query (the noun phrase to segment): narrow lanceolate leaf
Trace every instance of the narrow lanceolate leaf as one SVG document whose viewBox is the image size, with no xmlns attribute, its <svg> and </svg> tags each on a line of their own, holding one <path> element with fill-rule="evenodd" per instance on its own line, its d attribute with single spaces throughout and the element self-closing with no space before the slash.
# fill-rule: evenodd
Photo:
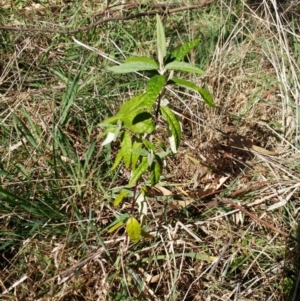
<svg viewBox="0 0 300 301">
<path fill-rule="evenodd" d="M 124 224 L 122 221 L 120 221 L 118 222 L 111 227 L 109 228 L 107 232 L 110 233 L 114 232 L 115 231 L 119 228 Z"/>
<path fill-rule="evenodd" d="M 115 198 L 113 205 L 116 207 L 117 206 L 122 202 L 123 198 L 129 194 L 131 192 L 128 190 L 123 189 Z"/>
<path fill-rule="evenodd" d="M 175 115 L 170 108 L 166 107 L 167 106 L 162 106 L 160 109 L 161 112 L 163 116 L 166 120 L 169 128 L 170 133 L 169 137 L 170 143 L 173 143 L 175 147 L 171 147 L 173 152 L 176 153 L 177 149 L 178 149 L 181 138 L 181 129 L 180 124 Z"/>
<path fill-rule="evenodd" d="M 121 117 L 117 115 L 113 115 L 115 116 L 112 116 L 104 120 L 103 124 L 108 125 L 118 124 L 117 123 L 120 119 L 121 121 Z M 101 126 L 101 124 L 98 125 Z"/>
<path fill-rule="evenodd" d="M 123 214 L 114 220 L 112 223 L 102 230 L 102 233 L 108 231 L 109 233 L 114 231 L 120 227 L 121 226 L 125 224 L 125 220 L 128 219 L 129 215 L 130 214 L 127 213 Z"/>
<path fill-rule="evenodd" d="M 115 159 L 113 166 L 112 165 L 111 170 L 114 170 L 120 163 L 123 157 L 123 152 L 122 147 L 118 152 Z"/>
<path fill-rule="evenodd" d="M 135 72 L 141 71 L 156 70 L 158 69 L 158 67 L 157 63 L 153 60 L 149 59 L 150 60 L 133 60 L 125 62 L 117 66 L 110 67 L 109 66 L 108 71 L 112 71 L 112 72 L 121 74 Z"/>
<path fill-rule="evenodd" d="M 159 67 L 156 61 L 150 58 L 146 57 L 129 57 L 131 58 L 127 58 L 124 62 L 125 63 L 140 63 L 147 64 L 153 66 L 153 68 L 159 69 L 157 68 Z"/>
<path fill-rule="evenodd" d="M 155 101 L 154 99 L 150 104 L 149 102 L 149 98 L 145 99 L 145 93 L 141 95 L 139 95 L 129 100 L 122 105 L 119 111 L 116 115 L 104 120 L 105 123 L 112 124 L 116 124 L 121 121 L 127 120 L 127 123 L 133 120 L 133 119 L 138 113 L 138 112 L 143 110 L 150 111 L 150 110 L 153 105 Z"/>
<path fill-rule="evenodd" d="M 149 112 L 154 104 L 157 98 L 163 89 L 166 83 L 166 76 L 156 75 L 150 79 L 148 84 L 147 87 L 147 91 L 143 94 L 133 98 L 128 101 L 122 105 L 117 115 L 122 115 L 121 117 L 125 116 L 133 112 L 136 112 L 141 109 L 145 111 Z"/>
<path fill-rule="evenodd" d="M 136 154 L 140 156 L 147 157 L 149 153 L 146 149 L 140 147 L 138 148 L 132 149 L 132 154 Z"/>
<path fill-rule="evenodd" d="M 151 150 L 155 153 L 156 152 L 156 148 L 155 147 L 149 140 L 145 139 L 144 138 L 143 142 L 146 147 L 150 150 Z"/>
<path fill-rule="evenodd" d="M 136 141 L 135 141 L 132 146 L 132 159 L 131 168 L 133 172 L 136 168 L 136 164 L 141 154 L 139 153 L 140 149 L 142 151 L 141 145 L 142 147 L 142 142 Z M 146 154 L 147 156 L 147 153 Z"/>
<path fill-rule="evenodd" d="M 199 44 L 200 40 L 201 39 L 196 39 L 182 45 L 177 49 L 176 49 L 172 52 L 171 57 L 175 59 L 177 61 L 182 61 L 187 54 Z"/>
<path fill-rule="evenodd" d="M 142 106 L 142 103 L 145 107 L 146 106 L 145 101 L 145 93 L 134 97 L 126 102 L 121 106 L 119 111 L 116 116 L 120 116 L 122 118 L 130 113 L 138 111 Z M 148 107 L 147 108 L 148 110 Z"/>
<path fill-rule="evenodd" d="M 148 167 L 148 162 L 147 158 L 144 157 L 136 169 L 134 170 L 130 180 L 128 184 L 130 186 L 132 186 L 136 184 L 136 183 L 143 174 L 144 174 Z"/>
<path fill-rule="evenodd" d="M 146 100 L 147 98 L 150 100 L 155 99 L 155 101 L 160 94 L 165 86 L 166 82 L 166 77 L 162 75 L 154 75 L 149 81 L 147 87 L 146 96 Z"/>
<path fill-rule="evenodd" d="M 141 238 L 141 227 L 139 223 L 134 217 L 131 217 L 127 220 L 126 225 L 126 230 L 130 239 L 133 243 L 137 243 Z"/>
<path fill-rule="evenodd" d="M 121 148 L 123 152 L 123 157 L 126 168 L 129 168 L 131 162 L 131 158 L 132 152 L 131 154 L 132 143 L 130 134 L 128 132 L 124 132 L 121 139 Z"/>
<path fill-rule="evenodd" d="M 154 131 L 155 127 L 152 116 L 149 112 L 152 108 L 156 100 L 162 91 L 166 83 L 166 77 L 161 75 L 155 75 L 150 79 L 148 84 L 146 93 L 136 98 L 131 99 L 122 106 L 118 114 L 121 118 L 127 128 L 136 133 L 150 133 Z"/>
<path fill-rule="evenodd" d="M 160 157 L 159 156 L 155 156 L 156 161 L 153 162 L 151 166 L 151 173 L 150 177 L 151 185 L 153 186 L 157 184 L 160 180 L 160 179 L 162 172 L 163 167 L 163 163 Z"/>
<path fill-rule="evenodd" d="M 197 67 L 191 64 L 183 62 L 175 61 L 173 61 L 165 66 L 166 69 L 169 70 L 174 70 L 197 74 L 204 75 L 204 71 Z"/>
<path fill-rule="evenodd" d="M 159 15 L 157 13 L 156 17 L 157 25 L 157 51 L 158 59 L 161 69 L 163 66 L 163 60 L 166 55 L 166 42 L 164 28 Z"/>
<path fill-rule="evenodd" d="M 127 116 L 123 118 L 124 124 L 129 130 L 130 130 L 135 133 L 139 133 L 143 134 L 148 133 L 152 133 L 155 129 L 155 125 L 152 119 L 152 115 L 150 113 L 142 111 L 138 111 L 137 115 L 134 113 Z"/>
<path fill-rule="evenodd" d="M 172 82 L 173 82 L 179 86 L 181 86 L 196 91 L 201 95 L 203 99 L 209 106 L 214 107 L 215 105 L 212 95 L 205 89 L 201 88 L 197 86 L 193 83 L 189 81 L 177 78 L 173 77 L 175 78 L 172 78 Z"/>
<path fill-rule="evenodd" d="M 206 104 L 207 104 L 212 107 L 215 107 L 215 102 L 214 104 L 213 98 L 209 91 L 203 88 L 200 88 L 199 86 L 198 90 L 197 90 L 202 97 Z"/>
<path fill-rule="evenodd" d="M 154 158 L 154 155 L 153 151 L 150 151 L 148 154 L 147 158 L 148 162 L 148 165 L 151 166 L 153 162 Z"/>
<path fill-rule="evenodd" d="M 147 87 L 147 91 L 143 94 L 135 97 L 124 103 L 121 107 L 119 111 L 116 115 L 104 120 L 104 123 L 109 124 L 117 124 L 119 120 L 127 123 L 127 126 L 133 125 L 134 119 L 138 114 L 145 112 L 149 112 L 152 108 L 157 98 L 162 91 L 166 83 L 166 77 L 161 75 L 156 75 L 150 79 Z M 151 127 L 145 132 L 149 133 L 152 126 L 152 123 L 149 121 L 146 122 L 147 127 Z M 145 120 L 149 120 L 149 118 L 144 118 Z M 141 117 L 146 117 L 142 115 Z"/>
</svg>

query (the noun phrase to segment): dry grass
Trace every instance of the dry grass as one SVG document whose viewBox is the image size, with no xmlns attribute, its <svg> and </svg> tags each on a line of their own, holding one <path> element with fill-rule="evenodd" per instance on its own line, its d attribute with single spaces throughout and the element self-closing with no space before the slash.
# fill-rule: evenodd
<svg viewBox="0 0 300 301">
<path fill-rule="evenodd" d="M 213 203 L 215 194 L 230 198 L 257 216 L 278 228 L 299 238 L 300 124 L 299 112 L 300 89 L 299 78 L 300 46 L 298 8 L 285 6 L 280 14 L 275 8 L 275 1 L 263 0 L 259 5 L 240 3 L 236 5 L 221 1 L 202 12 L 185 13 L 170 17 L 166 23 L 167 33 L 177 41 L 202 36 L 203 45 L 188 58 L 207 70 L 205 78 L 191 78 L 200 85 L 206 85 L 213 94 L 217 106 L 212 111 L 196 96 L 180 91 L 171 91 L 168 96 L 182 119 L 184 138 L 178 157 L 167 162 L 169 169 L 162 184 L 165 194 L 150 190 L 147 198 L 149 217 L 145 228 L 156 238 L 129 245 L 123 228 L 114 233 L 106 232 L 115 219 L 129 212 L 130 199 L 120 208 L 113 208 L 112 200 L 119 187 L 124 185 L 124 173 L 108 171 L 116 148 L 102 150 L 96 138 L 99 132 L 96 125 L 118 108 L 119 103 L 143 87 L 143 80 L 132 76 L 130 86 L 123 84 L 128 81 L 106 73 L 105 68 L 110 63 L 97 54 L 75 44 L 70 37 L 59 35 L 0 31 L 0 113 L 1 155 L 0 228 L 1 234 L 0 273 L 1 300 L 271 300 L 299 300 L 299 245 L 258 223 L 235 208 Z M 86 45 L 90 45 L 116 60 L 135 52 L 148 54 L 152 52 L 154 20 L 144 19 L 106 25 L 89 33 L 80 33 L 75 37 Z M 80 26 L 98 9 L 92 1 L 64 6 L 53 0 L 46 9 L 28 10 L 22 3 L 5 12 L 0 22 L 15 24 L 22 23 L 43 25 L 45 19 L 52 27 L 60 22 L 65 26 Z"/>
</svg>

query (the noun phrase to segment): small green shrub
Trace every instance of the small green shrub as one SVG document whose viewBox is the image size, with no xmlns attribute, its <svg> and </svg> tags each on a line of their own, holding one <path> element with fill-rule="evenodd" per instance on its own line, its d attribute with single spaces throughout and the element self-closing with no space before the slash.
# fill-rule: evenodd
<svg viewBox="0 0 300 301">
<path fill-rule="evenodd" d="M 183 61 L 187 54 L 198 45 L 200 41 L 196 39 L 186 43 L 168 54 L 167 53 L 164 29 L 159 16 L 157 14 L 157 60 L 145 57 L 132 57 L 127 59 L 121 65 L 110 67 L 109 70 L 116 73 L 126 73 L 142 71 L 151 71 L 154 75 L 150 78 L 145 92 L 136 96 L 124 103 L 115 115 L 106 119 L 99 125 L 105 128 L 104 132 L 105 138 L 101 145 L 108 144 L 120 137 L 120 147 L 111 170 L 113 170 L 123 163 L 131 172 L 130 178 L 127 187 L 121 190 L 114 200 L 114 206 L 118 206 L 125 197 L 133 197 L 131 213 L 124 215 L 116 221 L 109 231 L 113 231 L 122 225 L 126 223 L 126 230 L 132 242 L 138 242 L 142 236 L 150 236 L 142 230 L 143 221 L 147 214 L 147 208 L 144 196 L 144 189 L 145 185 L 155 186 L 160 180 L 163 170 L 165 157 L 177 152 L 181 139 L 181 126 L 175 114 L 163 99 L 167 87 L 174 85 L 197 91 L 209 106 L 214 106 L 213 98 L 209 92 L 189 81 L 174 76 L 175 71 L 199 74 L 205 74 L 200 68 Z M 167 126 L 170 149 L 163 144 L 157 136 L 156 130 L 160 116 L 162 116 Z M 133 215 L 134 205 L 138 205 L 140 217 L 140 223 Z M 148 181 L 143 180 L 144 185 L 140 185 L 141 178 L 144 174 L 149 175 Z"/>
</svg>

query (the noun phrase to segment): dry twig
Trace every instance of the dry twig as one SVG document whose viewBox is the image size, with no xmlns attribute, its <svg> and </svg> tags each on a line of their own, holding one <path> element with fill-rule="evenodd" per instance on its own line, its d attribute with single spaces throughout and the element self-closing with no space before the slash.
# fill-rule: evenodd
<svg viewBox="0 0 300 301">
<path fill-rule="evenodd" d="M 91 24 L 81 27 L 73 29 L 66 29 L 58 30 L 60 29 L 40 28 L 15 27 L 13 26 L 0 26 L 0 29 L 12 31 L 31 32 L 57 33 L 62 34 L 74 34 L 79 32 L 86 31 L 90 30 L 102 24 L 113 21 L 121 21 L 130 20 L 147 16 L 155 16 L 156 14 L 164 16 L 180 12 L 189 10 L 193 10 L 202 8 L 214 2 L 214 0 L 203 0 L 200 4 L 178 7 L 169 9 L 169 5 L 164 6 L 155 4 L 151 6 L 151 10 L 144 12 L 133 14 L 127 14 L 132 9 L 132 5 L 129 6 L 126 11 L 122 10 L 122 16 L 103 17 Z M 114 15 L 120 10 L 107 10 L 106 10 L 96 15 Z"/>
<path fill-rule="evenodd" d="M 234 207 L 242 212 L 246 215 L 253 219 L 255 221 L 265 226 L 269 229 L 276 232 L 281 235 L 287 238 L 289 238 L 296 242 L 300 243 L 300 239 L 293 236 L 277 228 L 271 224 L 263 220 L 258 217 L 241 206 L 230 200 L 226 198 L 221 198 L 220 196 L 216 195 L 215 197 L 218 202 L 223 203 L 229 204 L 230 206 Z"/>
</svg>

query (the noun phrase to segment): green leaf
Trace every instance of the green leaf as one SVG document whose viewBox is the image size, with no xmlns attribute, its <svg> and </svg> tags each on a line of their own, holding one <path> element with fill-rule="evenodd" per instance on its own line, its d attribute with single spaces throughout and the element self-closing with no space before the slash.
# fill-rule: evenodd
<svg viewBox="0 0 300 301">
<path fill-rule="evenodd" d="M 129 168 L 131 162 L 131 158 L 132 152 L 131 154 L 132 143 L 130 134 L 128 132 L 124 132 L 121 139 L 121 148 L 123 153 L 123 157 L 126 169 L 127 168 Z"/>
<path fill-rule="evenodd" d="M 160 95 L 162 91 L 165 86 L 166 82 L 166 77 L 162 75 L 154 75 L 149 81 L 147 87 L 147 93 L 146 91 L 147 98 L 156 100 L 159 95 Z"/>
<path fill-rule="evenodd" d="M 123 150 L 122 148 L 120 149 L 119 150 L 116 156 L 113 166 L 111 168 L 112 171 L 119 165 L 123 157 Z"/>
<path fill-rule="evenodd" d="M 148 84 L 146 93 L 145 93 L 130 100 L 121 106 L 120 110 L 117 114 L 119 117 L 130 130 L 136 133 L 150 133 L 154 131 L 155 127 L 154 122 L 153 124 L 152 116 L 149 112 L 152 108 L 156 100 L 163 89 L 166 83 L 166 77 L 161 75 L 155 75 L 150 79 Z"/>
<path fill-rule="evenodd" d="M 157 13 L 156 17 L 157 37 L 157 51 L 158 59 L 161 69 L 163 66 L 163 60 L 166 55 L 167 51 L 166 50 L 166 40 L 165 35 L 164 28 L 159 15 Z"/>
<path fill-rule="evenodd" d="M 190 73 L 194 73 L 202 75 L 204 75 L 204 71 L 197 67 L 191 64 L 183 62 L 173 61 L 165 66 L 166 69 L 169 70 L 174 70 L 186 72 Z"/>
<path fill-rule="evenodd" d="M 112 227 L 107 230 L 108 233 L 111 233 L 115 231 L 123 225 L 125 224 L 121 221 L 118 222 L 112 226 Z"/>
<path fill-rule="evenodd" d="M 200 43 L 200 39 L 196 39 L 182 45 L 178 48 L 173 51 L 171 55 L 171 57 L 175 59 L 177 61 L 182 61 L 186 55 Z"/>
<path fill-rule="evenodd" d="M 125 196 L 126 196 L 131 192 L 128 190 L 122 189 L 124 190 L 120 190 L 122 191 L 116 196 L 113 204 L 115 207 L 119 205 Z"/>
<path fill-rule="evenodd" d="M 134 154 L 138 154 L 140 156 L 147 157 L 149 153 L 146 149 L 140 148 L 136 148 L 138 149 L 133 149 L 132 152 Z"/>
<path fill-rule="evenodd" d="M 155 153 L 156 152 L 156 148 L 155 147 L 149 140 L 145 139 L 144 138 L 143 142 L 146 147 L 150 150 L 151 150 Z"/>
<path fill-rule="evenodd" d="M 160 180 L 160 179 L 162 172 L 163 167 L 163 163 L 160 157 L 159 156 L 155 156 L 156 161 L 153 162 L 151 166 L 151 173 L 150 177 L 151 185 L 153 186 L 157 184 Z"/>
<path fill-rule="evenodd" d="M 109 67 L 108 70 L 118 74 L 135 72 L 142 71 L 152 70 L 156 70 L 158 69 L 158 65 L 157 64 L 154 60 L 142 57 L 133 57 L 135 58 L 130 58 L 128 59 L 123 63 L 117 66 Z"/>
<path fill-rule="evenodd" d="M 132 114 L 128 116 L 124 120 L 124 125 L 128 127 L 128 129 L 134 132 L 135 133 L 142 133 L 142 134 L 146 133 L 150 133 L 154 131 L 155 129 L 155 125 L 152 119 L 152 115 L 150 113 L 146 112 L 141 112 L 134 116 L 133 114 Z"/>
<path fill-rule="evenodd" d="M 144 106 L 148 111 L 148 106 L 150 106 L 150 104 L 143 102 L 145 95 L 146 94 L 142 94 L 135 97 L 134 97 L 123 104 L 117 114 L 104 120 L 103 123 L 106 124 L 116 124 L 119 120 L 123 121 L 123 119 L 129 116 L 131 116 L 132 120 L 135 116 L 137 111 L 142 109 L 144 104 Z M 154 99 L 153 104 L 155 101 Z"/>
<path fill-rule="evenodd" d="M 155 75 L 149 80 L 146 93 L 143 94 L 133 98 L 122 105 L 117 115 L 125 115 L 125 116 L 132 112 L 136 112 L 140 109 L 143 109 L 143 111 L 150 111 L 157 98 L 160 94 L 164 87 L 166 83 L 166 77 L 161 75 Z"/>
<path fill-rule="evenodd" d="M 148 153 L 147 160 L 148 158 L 148 165 L 151 166 L 153 162 L 154 158 L 154 154 L 152 150 Z"/>
<path fill-rule="evenodd" d="M 159 108 L 163 116 L 166 120 L 171 134 L 171 136 L 169 137 L 171 145 L 171 150 L 172 148 L 173 153 L 176 153 L 181 139 L 181 129 L 180 124 L 175 115 L 170 108 L 166 107 L 167 106 L 163 106 Z M 174 145 L 172 145 L 172 140 L 174 143 Z"/>
<path fill-rule="evenodd" d="M 214 104 L 213 98 L 209 91 L 203 88 L 200 88 L 199 86 L 198 90 L 197 90 L 202 97 L 206 104 L 207 104 L 212 107 L 215 107 L 215 102 Z"/>
<path fill-rule="evenodd" d="M 150 105 L 146 102 L 145 101 L 145 93 L 134 97 L 126 102 L 121 106 L 119 111 L 116 116 L 119 116 L 120 119 L 123 119 L 123 117 L 133 112 L 135 112 L 142 108 L 144 105 L 145 109 L 148 109 Z"/>
<path fill-rule="evenodd" d="M 164 158 L 169 155 L 169 151 L 162 151 L 164 152 L 156 153 L 157 157 L 158 155 L 161 159 Z"/>
<path fill-rule="evenodd" d="M 136 183 L 143 174 L 144 174 L 148 167 L 148 162 L 147 158 L 142 158 L 142 160 L 138 167 L 134 170 L 130 180 L 128 184 L 130 186 L 132 186 L 136 184 Z"/>
<path fill-rule="evenodd" d="M 173 82 L 179 86 L 180 86 L 191 89 L 198 92 L 202 97 L 203 99 L 209 106 L 214 107 L 215 105 L 212 95 L 205 89 L 201 88 L 197 86 L 193 83 L 189 81 L 177 78 L 172 78 L 172 81 L 170 82 Z"/>
<path fill-rule="evenodd" d="M 120 120 L 126 123 L 126 127 L 130 127 L 135 124 L 137 120 L 142 119 L 146 123 L 139 125 L 144 128 L 140 130 L 139 126 L 130 128 L 139 133 L 149 133 L 153 131 L 153 121 L 149 118 L 149 114 L 145 119 L 146 115 L 142 115 L 137 118 L 134 124 L 134 120 L 138 114 L 149 112 L 152 108 L 157 98 L 163 89 L 166 83 L 166 77 L 161 75 L 155 75 L 150 79 L 147 87 L 147 91 L 143 94 L 135 97 L 124 103 L 117 114 L 103 121 L 104 124 L 116 124 Z"/>
<path fill-rule="evenodd" d="M 136 168 L 136 164 L 141 154 L 140 155 L 139 150 L 143 150 L 141 149 L 142 143 L 143 142 L 138 141 L 134 141 L 133 145 L 132 146 L 132 159 L 131 168 L 133 172 Z"/>
<path fill-rule="evenodd" d="M 130 214 L 127 213 L 123 214 L 117 218 L 110 224 L 101 231 L 101 233 L 105 233 L 107 231 L 113 232 L 114 231 L 118 228 L 123 225 L 125 220 L 130 216 L 128 215 Z M 117 225 L 119 226 L 116 226 Z"/>
<path fill-rule="evenodd" d="M 146 57 L 129 57 L 131 58 L 127 58 L 124 62 L 125 63 L 143 63 L 151 65 L 155 68 L 158 69 L 159 67 L 157 63 L 154 59 Z"/>
<path fill-rule="evenodd" d="M 141 238 L 141 227 L 139 223 L 134 217 L 130 217 L 127 221 L 126 224 L 126 228 L 128 235 L 130 239 L 133 243 L 137 243 Z"/>
<path fill-rule="evenodd" d="M 122 119 L 119 117 L 121 116 L 115 115 L 113 116 L 112 116 L 104 120 L 103 123 L 102 123 L 98 125 L 101 126 L 103 124 L 105 124 L 107 126 L 108 124 L 113 125 L 113 124 L 117 124 L 118 120 Z"/>
</svg>

